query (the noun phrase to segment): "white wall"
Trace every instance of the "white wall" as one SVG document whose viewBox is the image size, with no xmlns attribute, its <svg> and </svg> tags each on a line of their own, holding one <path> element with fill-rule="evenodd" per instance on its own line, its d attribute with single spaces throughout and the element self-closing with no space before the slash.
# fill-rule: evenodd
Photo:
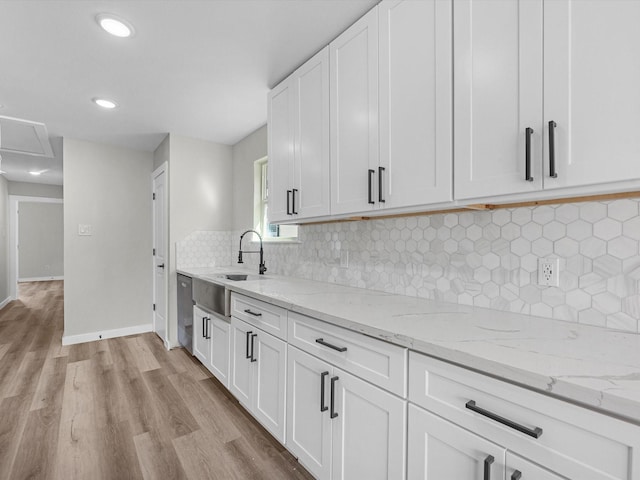
<svg viewBox="0 0 640 480">
<path fill-rule="evenodd" d="M 232 173 L 232 148 L 226 145 L 218 144 L 171 134 L 160 146 L 155 155 L 156 159 L 166 158 L 166 143 L 168 143 L 169 155 L 169 276 L 168 309 L 169 317 L 168 339 L 171 346 L 177 346 L 177 310 L 176 243 L 184 239 L 193 232 L 198 230 L 217 231 L 227 231 L 231 229 L 232 223 L 233 196 Z"/>
<path fill-rule="evenodd" d="M 9 214 L 8 181 L 0 174 L 0 307 L 4 305 L 9 299 L 8 265 L 9 263 L 8 236 Z"/>
<path fill-rule="evenodd" d="M 63 186 L 21 182 L 8 182 L 8 187 L 9 195 L 52 198 L 63 199 Z"/>
<path fill-rule="evenodd" d="M 18 254 L 19 258 L 19 281 L 25 280 L 58 278 L 63 276 L 63 256 L 64 246 L 63 223 L 63 203 L 20 202 L 18 234 L 19 244 Z"/>
<path fill-rule="evenodd" d="M 255 161 L 264 157 L 267 155 L 267 125 L 264 126 L 255 131 L 233 146 L 233 182 L 234 186 L 233 197 L 234 204 L 233 229 L 235 231 L 245 230 L 253 227 L 254 223 L 253 212 L 254 166 Z"/>
<path fill-rule="evenodd" d="M 64 224 L 65 320 L 64 335 L 68 342 L 70 336 L 83 336 L 82 340 L 90 340 L 105 331 L 151 326 L 152 316 L 152 221 L 151 174 L 153 166 L 153 154 L 76 140 L 65 139 L 63 148 L 64 158 Z M 94 233 L 90 236 L 78 236 L 78 224 L 90 224 Z"/>
</svg>

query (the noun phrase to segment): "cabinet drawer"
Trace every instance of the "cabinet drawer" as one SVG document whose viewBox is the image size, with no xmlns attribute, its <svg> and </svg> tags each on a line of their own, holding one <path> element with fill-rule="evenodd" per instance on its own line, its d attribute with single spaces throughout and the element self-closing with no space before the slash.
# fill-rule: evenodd
<svg viewBox="0 0 640 480">
<path fill-rule="evenodd" d="M 394 345 L 339 327 L 293 312 L 289 312 L 289 343 L 305 351 L 321 358 L 351 373 L 406 399 L 406 389 L 407 379 L 406 373 L 407 349 Z"/>
<path fill-rule="evenodd" d="M 410 351 L 409 358 L 409 397 L 410 401 L 541 465 L 568 478 L 636 480 L 640 478 L 636 470 L 640 452 L 640 427 L 591 410 L 459 367 Z M 540 429 L 538 438 L 534 438 L 536 428 Z M 504 421 L 514 422 L 510 427 Z M 517 428 L 522 427 L 528 434 Z"/>
<path fill-rule="evenodd" d="M 232 316 L 243 320 L 283 340 L 287 341 L 287 311 L 280 307 L 233 292 L 231 296 L 231 314 Z"/>
</svg>

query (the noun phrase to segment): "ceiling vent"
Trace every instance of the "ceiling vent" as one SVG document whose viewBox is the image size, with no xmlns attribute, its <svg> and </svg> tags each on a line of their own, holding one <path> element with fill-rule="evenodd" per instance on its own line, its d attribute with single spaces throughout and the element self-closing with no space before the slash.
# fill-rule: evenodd
<svg viewBox="0 0 640 480">
<path fill-rule="evenodd" d="M 0 152 L 25 154 L 26 155 L 54 158 L 54 156 L 45 124 L 26 120 L 3 116 L 0 116 Z"/>
</svg>

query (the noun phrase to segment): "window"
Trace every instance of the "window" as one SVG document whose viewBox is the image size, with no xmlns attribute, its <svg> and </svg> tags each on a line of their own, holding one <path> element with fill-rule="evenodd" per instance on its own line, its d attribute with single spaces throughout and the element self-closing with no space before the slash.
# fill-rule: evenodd
<svg viewBox="0 0 640 480">
<path fill-rule="evenodd" d="M 298 234 L 298 225 L 280 225 L 270 224 L 268 220 L 268 197 L 269 193 L 268 176 L 268 162 L 266 157 L 254 162 L 254 229 L 260 233 L 265 241 L 270 241 L 297 240 Z"/>
</svg>

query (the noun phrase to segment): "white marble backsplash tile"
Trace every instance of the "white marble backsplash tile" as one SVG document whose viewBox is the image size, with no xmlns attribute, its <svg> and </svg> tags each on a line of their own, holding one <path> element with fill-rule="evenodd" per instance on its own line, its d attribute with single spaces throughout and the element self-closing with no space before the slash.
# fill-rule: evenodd
<svg viewBox="0 0 640 480">
<path fill-rule="evenodd" d="M 212 267 L 229 265 L 231 256 L 231 244 L 232 232 L 228 231 L 194 231 L 184 239 L 176 243 L 176 265 L 178 269 L 182 268 L 201 267 Z"/>
<path fill-rule="evenodd" d="M 554 318 L 631 332 L 640 333 L 640 199 L 606 201 L 432 215 L 303 226 L 299 230 L 299 244 L 264 244 L 267 272 L 387 292 Z M 176 245 L 178 268 L 236 265 L 239 232 L 219 232 L 197 231 Z M 559 257 L 560 287 L 537 286 L 538 257 Z M 258 269 L 258 254 L 246 254 L 245 267 Z M 347 253 L 348 268 L 340 268 L 340 257 Z M 248 249 L 257 250 L 257 245 L 247 242 Z"/>
<path fill-rule="evenodd" d="M 605 202 L 592 202 L 433 215 L 304 226 L 299 227 L 299 244 L 265 244 L 265 259 L 269 272 L 363 288 L 559 319 L 638 333 L 640 314 L 640 259 L 638 242 L 640 238 L 639 199 L 625 199 Z M 537 285 L 537 258 L 558 256 L 560 264 L 560 287 L 542 287 Z M 230 245 L 232 265 L 235 261 L 239 232 L 233 232 Z M 258 255 L 245 255 L 245 262 L 257 269 Z M 340 268 L 340 255 L 348 251 L 349 263 L 347 268 Z"/>
</svg>

